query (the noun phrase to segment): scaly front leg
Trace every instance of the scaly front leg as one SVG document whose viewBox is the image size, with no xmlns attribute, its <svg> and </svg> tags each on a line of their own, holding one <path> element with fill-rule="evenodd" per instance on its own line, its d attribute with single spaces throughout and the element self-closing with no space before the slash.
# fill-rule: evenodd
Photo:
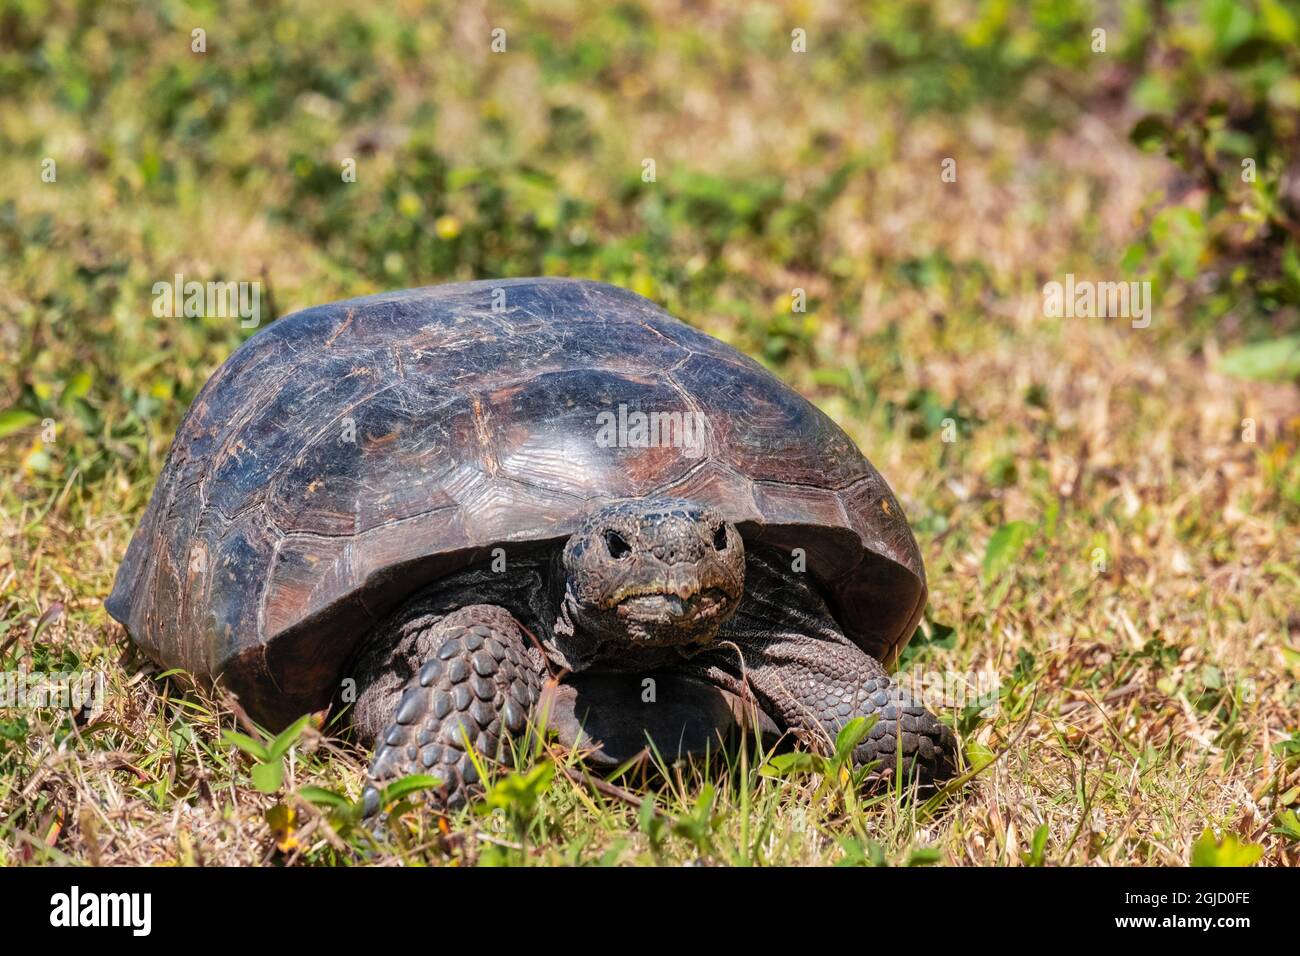
<svg viewBox="0 0 1300 956">
<path fill-rule="evenodd" d="M 379 791 L 385 783 L 414 773 L 430 774 L 441 778 L 444 785 L 434 792 L 434 803 L 451 808 L 461 806 L 480 786 L 479 776 L 466 749 L 472 747 L 487 760 L 508 759 L 504 739 L 521 733 L 539 694 L 544 672 L 542 661 L 515 618 L 499 606 L 473 604 L 439 619 L 417 617 L 399 625 L 390 645 L 392 652 L 370 665 L 387 668 L 358 698 L 356 722 L 363 732 L 385 713 L 390 724 L 379 734 L 365 797 L 367 814 L 379 809 Z M 402 683 L 392 676 L 415 668 L 419 669 Z"/>
<path fill-rule="evenodd" d="M 748 686 L 765 712 L 794 733 L 805 744 L 826 751 L 839 731 L 852 718 L 874 716 L 878 719 L 854 751 L 855 765 L 878 762 L 871 779 L 878 783 L 893 779 L 901 764 L 903 779 L 931 787 L 953 774 L 957 745 L 954 732 L 903 692 L 878 662 L 850 643 L 834 644 L 797 635 L 771 638 L 742 647 Z M 732 663 L 736 652 L 721 648 L 711 654 L 709 676 L 723 686 L 731 684 L 740 692 L 740 669 Z"/>
<path fill-rule="evenodd" d="M 756 582 L 733 620 L 723 627 L 715 647 L 687 666 L 736 694 L 753 693 L 760 707 L 772 718 L 809 745 L 826 751 L 848 720 L 859 716 L 879 718 L 853 754 L 857 765 L 877 760 L 876 781 L 893 779 L 900 762 L 904 778 L 930 786 L 953 774 L 957 748 L 954 732 L 899 688 L 878 662 L 849 641 L 817 593 L 803 579 L 789 579 L 779 567 L 756 557 L 749 567 Z"/>
</svg>

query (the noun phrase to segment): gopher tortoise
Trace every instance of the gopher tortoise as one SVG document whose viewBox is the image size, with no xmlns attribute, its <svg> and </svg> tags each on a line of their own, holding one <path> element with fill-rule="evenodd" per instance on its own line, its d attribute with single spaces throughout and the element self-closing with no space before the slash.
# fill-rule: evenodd
<svg viewBox="0 0 1300 956">
<path fill-rule="evenodd" d="M 483 784 L 468 749 L 487 760 L 510 760 L 509 740 L 544 725 L 596 764 L 616 764 L 651 746 L 670 756 L 699 750 L 744 723 L 823 749 L 851 717 L 877 717 L 853 758 L 927 787 L 952 774 L 956 749 L 953 731 L 903 693 L 885 672 L 915 629 L 928 592 L 919 551 L 892 490 L 837 425 L 760 365 L 626 290 L 595 282 L 547 278 L 462 283 L 376 295 L 308 309 L 278 320 L 240 346 L 203 387 L 183 421 L 105 606 L 151 659 L 226 686 L 254 719 L 273 729 L 325 707 L 345 708 L 358 740 L 375 749 L 367 800 L 373 810 L 380 785 L 413 772 L 442 780 L 431 799 L 444 806 L 459 806 Z"/>
</svg>

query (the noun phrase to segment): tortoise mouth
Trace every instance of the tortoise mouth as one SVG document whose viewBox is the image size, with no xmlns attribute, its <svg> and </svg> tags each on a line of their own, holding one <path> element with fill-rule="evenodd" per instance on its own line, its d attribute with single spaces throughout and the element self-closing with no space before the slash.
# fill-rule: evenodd
<svg viewBox="0 0 1300 956">
<path fill-rule="evenodd" d="M 623 596 L 615 605 L 615 610 L 620 619 L 651 623 L 670 624 L 695 624 L 705 622 L 717 617 L 729 606 L 730 598 L 722 588 L 711 587 L 683 594 L 679 591 L 645 589 Z"/>
</svg>

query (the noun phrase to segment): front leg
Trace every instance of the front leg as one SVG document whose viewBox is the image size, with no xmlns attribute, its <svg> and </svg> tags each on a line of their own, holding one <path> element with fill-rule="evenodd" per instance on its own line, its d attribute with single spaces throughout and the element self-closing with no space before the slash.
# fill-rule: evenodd
<svg viewBox="0 0 1300 956">
<path fill-rule="evenodd" d="M 806 582 L 790 580 L 777 570 L 755 563 L 750 566 L 762 575 L 734 618 L 721 631 L 715 648 L 697 658 L 693 668 L 735 694 L 753 693 L 762 710 L 806 744 L 827 752 L 839 731 L 851 718 L 876 716 L 878 720 L 854 752 L 855 764 L 878 763 L 872 776 L 878 783 L 893 779 L 901 760 L 902 777 L 928 787 L 941 782 L 955 771 L 957 746 L 954 732 L 901 690 L 879 662 L 854 645 L 844 634 L 816 592 Z"/>
<path fill-rule="evenodd" d="M 759 697 L 796 735 L 827 747 L 845 724 L 857 716 L 878 718 L 854 752 L 854 764 L 878 763 L 872 776 L 882 782 L 893 779 L 901 766 L 902 780 L 930 787 L 951 775 L 955 766 L 956 744 L 954 732 L 900 689 L 879 663 L 854 645 L 797 640 L 771 642 L 760 650 L 756 667 L 749 671 L 750 685 Z"/>
<path fill-rule="evenodd" d="M 433 793 L 435 804 L 453 808 L 463 805 L 482 785 L 467 749 L 471 747 L 487 761 L 509 759 L 505 738 L 521 733 L 540 692 L 545 667 L 515 617 L 496 605 L 471 605 L 440 618 L 425 615 L 396 622 L 362 670 L 372 679 L 363 681 L 354 719 L 363 736 L 375 737 L 376 748 L 365 798 L 367 814 L 379 810 L 379 791 L 385 783 L 414 773 L 437 775 L 444 784 Z"/>
<path fill-rule="evenodd" d="M 721 648 L 709 654 L 707 676 L 722 686 L 742 694 L 746 684 L 762 709 L 806 745 L 827 752 L 844 725 L 857 716 L 878 718 L 854 752 L 854 764 L 878 763 L 871 779 L 878 783 L 894 779 L 901 756 L 902 779 L 931 787 L 952 775 L 955 766 L 956 744 L 954 732 L 900 689 L 878 662 L 849 642 L 838 644 L 795 635 L 737 644 L 745 665 L 740 667 L 736 649 Z"/>
</svg>

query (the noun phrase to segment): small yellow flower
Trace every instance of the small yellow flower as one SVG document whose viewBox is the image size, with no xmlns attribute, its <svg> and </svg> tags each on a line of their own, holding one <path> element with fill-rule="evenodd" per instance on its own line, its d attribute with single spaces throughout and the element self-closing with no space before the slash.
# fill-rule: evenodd
<svg viewBox="0 0 1300 956">
<path fill-rule="evenodd" d="M 439 238 L 448 241 L 455 239 L 460 233 L 461 229 L 461 225 L 459 221 L 455 216 L 449 215 L 445 215 L 438 218 L 435 223 L 435 231 Z"/>
<path fill-rule="evenodd" d="M 297 814 L 294 808 L 285 804 L 277 804 L 266 811 L 265 816 L 270 827 L 277 847 L 282 853 L 289 853 L 300 845 L 296 833 L 296 820 Z"/>
<path fill-rule="evenodd" d="M 409 191 L 404 193 L 399 197 L 397 205 L 399 213 L 403 216 L 409 219 L 414 219 L 419 217 L 423 210 L 423 204 L 417 195 Z"/>
</svg>

